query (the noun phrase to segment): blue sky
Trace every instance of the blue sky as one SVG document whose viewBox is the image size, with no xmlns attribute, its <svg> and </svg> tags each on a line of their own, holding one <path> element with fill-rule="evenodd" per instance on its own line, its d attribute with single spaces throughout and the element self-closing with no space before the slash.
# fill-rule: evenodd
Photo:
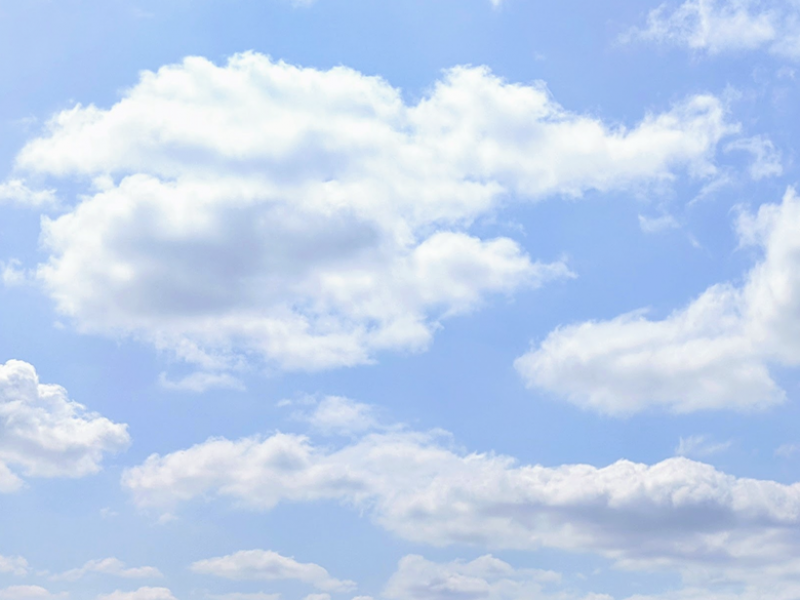
<svg viewBox="0 0 800 600">
<path fill-rule="evenodd" d="M 800 507 L 798 411 L 800 343 L 800 205 L 797 166 L 800 5 L 791 0 L 580 1 L 484 0 L 399 1 L 147 0 L 0 0 L 0 425 L 0 600 L 753 600 L 800 599 Z"/>
</svg>

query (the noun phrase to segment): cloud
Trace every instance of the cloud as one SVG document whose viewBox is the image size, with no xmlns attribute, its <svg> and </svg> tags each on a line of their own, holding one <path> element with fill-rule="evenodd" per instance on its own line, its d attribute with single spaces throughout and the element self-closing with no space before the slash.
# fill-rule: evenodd
<svg viewBox="0 0 800 600">
<path fill-rule="evenodd" d="M 245 389 L 243 383 L 235 377 L 227 373 L 201 372 L 193 373 L 176 381 L 169 379 L 165 373 L 161 373 L 159 377 L 159 383 L 166 389 L 178 391 L 201 393 L 211 389 L 231 389 L 241 391 Z"/>
<path fill-rule="evenodd" d="M 29 188 L 23 180 L 17 179 L 13 179 L 0 183 L 0 205 L 7 203 L 36 208 L 57 204 L 57 199 L 55 190 L 50 189 L 46 190 L 34 190 Z"/>
<path fill-rule="evenodd" d="M 741 246 L 756 246 L 764 256 L 750 271 L 743 285 L 715 284 L 685 307 L 660 320 L 647 319 L 645 311 L 636 311 L 608 321 L 593 321 L 561 327 L 550 333 L 543 342 L 515 362 L 516 368 L 530 387 L 546 390 L 579 406 L 609 414 L 629 414 L 656 406 L 679 414 L 708 409 L 760 410 L 784 402 L 785 393 L 770 376 L 769 366 L 772 362 L 791 367 L 800 363 L 800 203 L 794 189 L 789 189 L 780 204 L 764 204 L 755 215 L 743 211 L 737 224 Z"/>
<path fill-rule="evenodd" d="M 572 275 L 563 261 L 535 262 L 510 238 L 480 239 L 469 231 L 476 219 L 493 215 L 510 199 L 538 200 L 556 196 L 579 197 L 588 191 L 611 192 L 668 184 L 681 172 L 702 178 L 713 174 L 717 142 L 739 128 L 728 122 L 723 102 L 710 95 L 692 96 L 663 113 L 646 115 L 635 127 L 610 126 L 593 117 L 572 113 L 557 104 L 543 84 L 510 84 L 483 67 L 450 69 L 416 105 L 404 102 L 401 92 L 383 80 L 342 67 L 324 71 L 297 67 L 251 53 L 236 55 L 223 67 L 197 57 L 147 73 L 110 109 L 78 105 L 52 117 L 45 135 L 29 142 L 16 157 L 17 173 L 52 176 L 68 182 L 92 180 L 92 186 L 65 215 L 43 220 L 42 243 L 50 258 L 37 268 L 40 284 L 82 332 L 133 336 L 199 366 L 206 373 L 229 370 L 260 360 L 280 370 L 314 370 L 369 363 L 382 351 L 424 351 L 443 319 L 476 310 L 491 297 Z"/>
<path fill-rule="evenodd" d="M 678 228 L 680 223 L 671 215 L 664 215 L 657 217 L 650 217 L 639 215 L 638 218 L 641 230 L 645 233 L 658 233 L 666 230 Z"/>
<path fill-rule="evenodd" d="M 779 176 L 783 173 L 783 169 L 780 152 L 775 147 L 772 141 L 762 136 L 757 136 L 749 138 L 743 138 L 732 142 L 726 145 L 725 151 L 738 150 L 746 151 L 751 154 L 753 160 L 748 170 L 752 179 L 757 181 L 769 177 Z"/>
<path fill-rule="evenodd" d="M 98 600 L 176 600 L 172 593 L 168 588 L 162 587 L 142 587 L 134 591 L 130 591 L 126 592 L 118 590 L 108 594 L 98 596 Z"/>
<path fill-rule="evenodd" d="M 312 399 L 313 403 L 309 410 L 296 411 L 293 416 L 298 420 L 308 423 L 315 431 L 325 434 L 351 435 L 378 428 L 379 424 L 373 406 L 357 402 L 345 397 L 337 396 L 327 396 L 318 402 Z"/>
<path fill-rule="evenodd" d="M 731 447 L 733 441 L 728 441 L 720 443 L 713 442 L 707 435 L 694 435 L 686 438 L 681 437 L 675 452 L 677 456 L 687 456 L 704 457 L 726 451 Z"/>
<path fill-rule="evenodd" d="M 272 551 L 260 550 L 240 551 L 230 555 L 197 561 L 191 565 L 191 570 L 197 573 L 217 576 L 235 580 L 298 580 L 309 584 L 319 589 L 332 592 L 344 592 L 353 590 L 356 586 L 355 582 L 339 580 L 331 577 L 326 569 L 314 563 L 301 563 Z"/>
<path fill-rule="evenodd" d="M 114 423 L 98 414 L 86 411 L 85 407 L 69 399 L 65 390 L 61 386 L 40 384 L 34 366 L 18 360 L 10 360 L 0 366 L 0 491 L 9 492 L 18 489 L 23 482 L 9 467 L 14 468 L 29 477 L 81 477 L 98 472 L 104 454 L 125 449 L 130 441 L 126 425 Z"/>
<path fill-rule="evenodd" d="M 142 509 L 174 510 L 178 504 L 198 498 L 224 498 L 243 508 L 268 511 L 281 503 L 333 501 L 366 513 L 375 523 L 403 539 L 436 546 L 470 544 L 488 548 L 534 550 L 544 547 L 576 552 L 591 552 L 610 559 L 617 568 L 677 571 L 689 581 L 757 582 L 764 575 L 779 580 L 797 571 L 800 548 L 795 532 L 800 522 L 800 484 L 786 485 L 772 481 L 739 478 L 720 472 L 711 466 L 678 456 L 650 466 L 622 460 L 602 468 L 581 464 L 550 467 L 517 464 L 511 457 L 492 454 L 466 454 L 452 449 L 441 432 L 394 431 L 369 434 L 338 448 L 314 445 L 307 437 L 279 433 L 266 438 L 254 437 L 232 441 L 220 437 L 167 455 L 152 455 L 142 464 L 124 472 L 122 483 Z"/>
<path fill-rule="evenodd" d="M 117 576 L 125 578 L 155 578 L 163 576 L 157 568 L 149 566 L 130 568 L 126 567 L 125 563 L 114 557 L 109 558 L 89 561 L 79 568 L 73 569 L 52 577 L 52 579 L 57 580 L 75 581 L 90 573 L 97 573 Z"/>
<path fill-rule="evenodd" d="M 524 600 L 543 597 L 541 583 L 558 581 L 561 577 L 552 571 L 526 570 L 516 570 L 508 564 L 490 555 L 483 556 L 470 562 L 458 561 L 443 564 L 431 562 L 419 555 L 409 555 L 402 559 L 383 592 L 382 596 L 390 600 Z"/>
<path fill-rule="evenodd" d="M 271 594 L 258 592 L 252 593 L 242 593 L 234 592 L 232 593 L 208 595 L 207 597 L 213 600 L 280 600 L 281 596 L 279 593 Z"/>
<path fill-rule="evenodd" d="M 0 573 L 10 573 L 21 576 L 26 575 L 29 571 L 29 566 L 27 560 L 22 557 L 18 556 L 9 557 L 0 555 Z"/>
<path fill-rule="evenodd" d="M 0 600 L 48 600 L 58 598 L 64 598 L 66 594 L 53 594 L 46 589 L 42 587 L 34 585 L 21 585 L 17 586 L 11 586 L 0 590 Z"/>
<path fill-rule="evenodd" d="M 664 4 L 649 13 L 646 27 L 634 30 L 622 38 L 627 41 L 638 39 L 681 46 L 696 51 L 714 55 L 731 52 L 765 50 L 775 55 L 795 60 L 800 58 L 800 5 L 791 1 L 777 0 L 687 0 L 678 6 L 673 2 Z"/>
</svg>

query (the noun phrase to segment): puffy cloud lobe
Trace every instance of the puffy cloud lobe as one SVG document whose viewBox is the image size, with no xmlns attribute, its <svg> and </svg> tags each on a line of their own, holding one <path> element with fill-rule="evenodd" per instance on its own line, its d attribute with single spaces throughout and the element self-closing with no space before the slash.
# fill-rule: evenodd
<svg viewBox="0 0 800 600">
<path fill-rule="evenodd" d="M 98 472 L 104 454 L 126 448 L 130 441 L 126 425 L 114 423 L 98 414 L 86 411 L 85 407 L 69 399 L 61 386 L 40 384 L 33 366 L 17 359 L 0 365 L 0 491 L 13 491 L 22 485 L 22 480 L 9 467 L 14 468 L 29 477 L 80 477 Z"/>
<path fill-rule="evenodd" d="M 632 31 L 626 38 L 637 38 L 664 43 L 670 43 L 711 54 L 762 49 L 776 55 L 797 60 L 800 56 L 800 7 L 797 3 L 777 0 L 687 0 L 681 4 L 666 3 L 649 13 L 646 27 Z"/>
<path fill-rule="evenodd" d="M 89 561 L 79 568 L 70 570 L 52 578 L 59 580 L 75 581 L 90 573 L 97 573 L 117 576 L 125 578 L 153 578 L 162 577 L 161 572 L 156 568 L 151 566 L 137 567 L 127 567 L 123 561 L 113 557 L 109 558 Z"/>
<path fill-rule="evenodd" d="M 556 104 L 543 85 L 507 84 L 484 68 L 452 68 L 418 104 L 409 105 L 387 82 L 341 67 L 325 71 L 298 68 L 252 53 L 235 56 L 223 67 L 197 57 L 148 73 L 109 110 L 80 105 L 54 116 L 46 135 L 30 142 L 17 157 L 18 171 L 93 180 L 95 186 L 69 213 L 43 222 L 42 241 L 51 258 L 39 267 L 38 277 L 60 308 L 84 331 L 132 334 L 211 371 L 240 367 L 249 354 L 286 369 L 319 369 L 371 362 L 379 350 L 424 350 L 442 318 L 476 309 L 487 296 L 571 275 L 564 263 L 533 263 L 517 243 L 507 238 L 484 240 L 469 234 L 469 225 L 510 196 L 537 199 L 555 195 L 579 196 L 588 190 L 611 191 L 669 180 L 681 169 L 697 175 L 711 174 L 717 141 L 737 128 L 727 122 L 722 104 L 713 96 L 695 96 L 661 114 L 648 114 L 635 128 L 609 127 L 596 119 L 571 113 Z M 192 379 L 184 387 L 203 386 Z"/>
<path fill-rule="evenodd" d="M 684 308 L 661 320 L 650 320 L 641 310 L 607 321 L 581 323 L 556 329 L 538 346 L 515 362 L 517 369 L 530 386 L 546 390 L 582 407 L 613 414 L 627 414 L 657 406 L 676 412 L 729 408 L 743 411 L 766 408 L 784 401 L 785 394 L 770 376 L 769 365 L 772 361 L 792 367 L 800 364 L 800 234 L 800 200 L 791 188 L 780 204 L 763 204 L 756 214 L 742 213 L 737 224 L 742 246 L 756 245 L 765 255 L 749 273 L 743 286 L 714 285 Z"/>
<path fill-rule="evenodd" d="M 240 551 L 230 555 L 197 561 L 191 565 L 192 572 L 217 576 L 235 580 L 297 580 L 310 584 L 319 589 L 332 592 L 352 591 L 356 586 L 354 582 L 335 579 L 322 567 L 313 563 L 301 563 L 292 558 L 283 556 L 273 551 L 257 550 Z"/>
<path fill-rule="evenodd" d="M 381 596 L 391 600 L 520 600 L 543 597 L 542 583 L 560 580 L 558 573 L 530 569 L 526 570 L 516 570 L 508 564 L 490 555 L 483 556 L 470 562 L 456 561 L 442 564 L 432 562 L 418 555 L 409 555 L 400 560 L 398 568 L 389 581 Z"/>
<path fill-rule="evenodd" d="M 673 458 L 651 466 L 623 461 L 601 468 L 585 465 L 566 465 L 554 468 L 516 464 L 512 458 L 488 454 L 461 454 L 445 446 L 440 436 L 410 432 L 372 434 L 338 449 L 314 446 L 306 437 L 284 434 L 233 441 L 218 438 L 165 456 L 154 455 L 124 474 L 123 483 L 139 506 L 173 509 L 176 504 L 199 497 L 222 497 L 246 508 L 268 510 L 283 502 L 335 501 L 367 512 L 377 524 L 407 540 L 435 545 L 472 544 L 509 549 L 559 548 L 574 551 L 599 553 L 623 568 L 674 569 L 695 580 L 725 577 L 737 581 L 758 578 L 766 569 L 782 577 L 796 569 L 797 544 L 795 532 L 800 522 L 800 484 L 789 485 L 729 476 L 710 466 L 684 458 Z"/>
</svg>

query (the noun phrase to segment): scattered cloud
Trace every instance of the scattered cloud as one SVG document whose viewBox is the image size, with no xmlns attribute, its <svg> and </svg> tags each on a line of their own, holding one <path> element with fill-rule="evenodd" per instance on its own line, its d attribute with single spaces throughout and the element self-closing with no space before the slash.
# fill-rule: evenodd
<svg viewBox="0 0 800 600">
<path fill-rule="evenodd" d="M 469 544 L 498 549 L 526 549 L 555 548 L 576 552 L 592 552 L 612 560 L 617 569 L 676 570 L 688 581 L 750 582 L 767 575 L 785 579 L 799 567 L 800 546 L 794 533 L 800 522 L 800 486 L 729 476 L 706 464 L 678 456 L 650 466 L 622 460 L 602 468 L 582 464 L 551 467 L 518 464 L 510 457 L 492 454 L 465 454 L 451 448 L 442 432 L 392 431 L 368 434 L 341 447 L 316 446 L 306 437 L 279 433 L 266 438 L 254 437 L 232 441 L 220 437 L 167 455 L 155 455 L 124 473 L 122 483 L 142 509 L 170 510 L 195 498 L 224 498 L 243 508 L 268 511 L 280 503 L 334 501 L 368 514 L 375 523 L 403 539 L 436 546 Z M 258 571 L 263 554 L 257 553 L 254 567 L 240 567 L 231 557 L 217 558 L 220 572 L 231 569 L 232 576 Z M 269 554 L 265 563 L 281 563 L 282 558 Z"/>
<path fill-rule="evenodd" d="M 80 477 L 98 472 L 104 454 L 121 450 L 127 447 L 130 441 L 126 425 L 114 423 L 98 414 L 86 411 L 85 407 L 69 399 L 66 391 L 61 386 L 40 384 L 34 366 L 18 360 L 10 360 L 0 366 L 0 492 L 13 492 L 23 484 L 17 473 L 11 471 L 10 466 L 26 477 Z"/>
<path fill-rule="evenodd" d="M 639 215 L 638 218 L 641 230 L 645 233 L 659 233 L 671 229 L 675 229 L 679 227 L 678 221 L 672 215 L 663 215 L 656 217 L 650 217 Z"/>
<path fill-rule="evenodd" d="M 733 442 L 731 441 L 721 442 L 715 442 L 706 435 L 695 435 L 685 438 L 681 437 L 678 445 L 675 450 L 676 455 L 687 457 L 704 457 L 723 452 L 729 449 Z"/>
<path fill-rule="evenodd" d="M 125 578 L 157 578 L 163 576 L 157 568 L 149 566 L 128 568 L 125 563 L 114 557 L 89 561 L 79 568 L 73 569 L 52 577 L 55 580 L 76 581 L 91 573 L 96 573 L 117 576 Z"/>
<path fill-rule="evenodd" d="M 176 600 L 172 593 L 168 588 L 162 587 L 142 587 L 133 591 L 122 591 L 118 590 L 108 594 L 98 596 L 97 600 Z"/>
<path fill-rule="evenodd" d="M 725 151 L 740 150 L 750 153 L 753 159 L 748 170 L 751 178 L 757 181 L 765 178 L 779 176 L 783 173 L 781 154 L 775 147 L 772 141 L 762 136 L 754 136 L 754 137 L 739 139 L 730 143 L 725 146 Z"/>
<path fill-rule="evenodd" d="M 25 558 L 18 556 L 9 557 L 0 555 L 0 573 L 9 573 L 20 576 L 25 575 L 29 572 L 29 564 Z"/>
<path fill-rule="evenodd" d="M 197 573 L 217 576 L 235 580 L 298 580 L 309 584 L 319 589 L 332 592 L 344 592 L 353 590 L 356 586 L 355 582 L 339 580 L 331 577 L 326 569 L 314 563 L 299 563 L 295 559 L 283 556 L 273 551 L 259 550 L 247 550 L 225 556 L 197 561 L 191 565 L 191 570 Z"/>
<path fill-rule="evenodd" d="M 674 2 L 665 3 L 648 13 L 646 27 L 633 30 L 622 39 L 628 41 L 637 39 L 681 46 L 694 51 L 715 55 L 725 53 L 763 50 L 783 58 L 800 59 L 800 4 L 784 0 L 687 0 L 679 5 Z"/>
<path fill-rule="evenodd" d="M 34 208 L 38 208 L 55 205 L 58 201 L 55 190 L 51 189 L 43 190 L 35 190 L 28 187 L 24 180 L 18 179 L 12 179 L 5 182 L 0 183 L 0 205 L 7 203 Z"/>
<path fill-rule="evenodd" d="M 800 444 L 783 444 L 776 449 L 774 453 L 776 457 L 777 456 L 785 458 L 789 458 L 800 452 Z"/>
<path fill-rule="evenodd" d="M 515 361 L 516 368 L 530 387 L 542 389 L 582 407 L 609 414 L 625 415 L 655 407 L 681 413 L 712 409 L 761 410 L 783 402 L 786 394 L 770 376 L 769 363 L 793 366 L 800 364 L 800 275 L 800 200 L 793 189 L 788 189 L 781 204 L 763 204 L 756 214 L 741 212 L 737 225 L 741 245 L 758 247 L 764 257 L 750 270 L 743 285 L 715 284 L 687 306 L 658 321 L 646 318 L 646 311 L 636 311 L 608 321 L 592 321 L 561 327 L 550 333 L 542 343 Z"/>
<path fill-rule="evenodd" d="M 82 332 L 134 336 L 199 367 L 205 373 L 225 372 L 257 359 L 285 370 L 314 370 L 369 363 L 382 351 L 424 351 L 443 319 L 475 310 L 493 296 L 572 276 L 565 262 L 536 262 L 511 238 L 482 239 L 469 232 L 474 220 L 494 213 L 510 199 L 538 200 L 550 197 L 581 197 L 585 192 L 639 190 L 648 185 L 663 186 L 684 172 L 697 179 L 714 175 L 717 144 L 739 128 L 728 121 L 723 101 L 711 95 L 692 96 L 662 114 L 648 113 L 633 127 L 610 126 L 593 117 L 572 113 L 557 104 L 543 84 L 510 84 L 483 67 L 452 68 L 417 104 L 405 104 L 401 92 L 383 80 L 342 67 L 324 71 L 297 67 L 251 53 L 236 55 L 221 67 L 197 56 L 146 74 L 110 109 L 78 105 L 51 118 L 45 135 L 29 142 L 16 157 L 17 173 L 94 183 L 67 214 L 43 220 L 42 243 L 50 258 L 38 267 L 37 277 L 59 308 Z"/>
<path fill-rule="evenodd" d="M 20 585 L 18 586 L 11 586 L 0 590 L 0 600 L 50 600 L 54 599 L 65 598 L 67 594 L 54 594 L 42 587 L 34 585 Z"/>
<path fill-rule="evenodd" d="M 204 372 L 200 371 L 191 374 L 176 381 L 168 378 L 167 374 L 162 372 L 159 377 L 159 384 L 167 390 L 198 393 L 202 393 L 210 389 L 231 389 L 240 391 L 244 391 L 245 387 L 241 380 L 227 373 Z"/>
<path fill-rule="evenodd" d="M 508 564 L 490 555 L 483 556 L 470 562 L 458 561 L 447 563 L 435 563 L 417 555 L 409 555 L 402 559 L 383 592 L 382 596 L 390 600 L 522 600 L 543 597 L 541 584 L 560 581 L 560 575 L 551 571 L 543 571 L 531 569 L 516 570 Z"/>
<path fill-rule="evenodd" d="M 379 424 L 372 405 L 357 402 L 345 397 L 337 396 L 327 396 L 318 401 L 312 397 L 308 399 L 313 403 L 306 406 L 304 410 L 298 410 L 292 415 L 296 419 L 308 423 L 313 430 L 325 434 L 351 435 L 379 428 Z"/>
</svg>

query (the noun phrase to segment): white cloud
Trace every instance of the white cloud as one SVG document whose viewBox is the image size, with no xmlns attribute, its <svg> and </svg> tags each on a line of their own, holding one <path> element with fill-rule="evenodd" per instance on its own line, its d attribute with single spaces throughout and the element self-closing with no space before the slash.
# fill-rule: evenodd
<svg viewBox="0 0 800 600">
<path fill-rule="evenodd" d="M 508 564 L 490 555 L 483 556 L 470 562 L 458 561 L 447 563 L 435 563 L 417 555 L 409 555 L 402 559 L 383 592 L 382 596 L 391 600 L 528 600 L 532 598 L 542 598 L 542 583 L 557 581 L 561 578 L 557 573 L 530 569 L 516 570 Z"/>
<path fill-rule="evenodd" d="M 193 373 L 176 381 L 169 379 L 165 373 L 160 373 L 159 382 L 162 387 L 170 390 L 200 393 L 204 392 L 210 389 L 232 389 L 242 391 L 245 389 L 243 383 L 235 377 L 227 373 L 201 372 Z"/>
<path fill-rule="evenodd" d="M 640 39 L 677 45 L 714 55 L 729 52 L 738 52 L 762 49 L 776 55 L 792 59 L 800 59 L 800 6 L 795 2 L 784 0 L 687 0 L 678 6 L 675 2 L 665 3 L 649 13 L 646 28 L 634 29 L 624 40 Z"/>
<path fill-rule="evenodd" d="M 98 596 L 98 600 L 176 600 L 172 593 L 168 588 L 162 587 L 142 587 L 136 590 L 127 592 L 118 590 L 108 594 Z"/>
<path fill-rule="evenodd" d="M 309 584 L 319 589 L 334 592 L 352 591 L 356 586 L 354 582 L 335 579 L 322 567 L 313 563 L 301 563 L 292 558 L 283 556 L 273 551 L 259 550 L 247 550 L 225 556 L 197 561 L 191 565 L 191 570 L 198 573 L 216 576 L 234 580 L 298 580 Z"/>
<path fill-rule="evenodd" d="M 17 179 L 12 179 L 0 184 L 0 205 L 6 203 L 37 208 L 49 205 L 53 205 L 57 203 L 56 191 L 51 189 L 43 190 L 34 190 L 29 188 L 23 180 Z"/>
<path fill-rule="evenodd" d="M 656 217 L 650 217 L 639 215 L 638 218 L 641 230 L 645 233 L 658 233 L 666 230 L 678 228 L 679 224 L 673 216 L 669 215 L 663 215 Z"/>
<path fill-rule="evenodd" d="M 34 585 L 20 585 L 18 586 L 11 586 L 0 590 L 0 600 L 48 600 L 65 597 L 65 594 L 53 594 L 46 589 L 42 587 Z"/>
<path fill-rule="evenodd" d="M 11 573 L 15 575 L 26 575 L 29 571 L 29 566 L 27 560 L 22 557 L 18 556 L 9 557 L 0 555 L 0 573 Z"/>
<path fill-rule="evenodd" d="M 680 413 L 709 409 L 759 410 L 783 402 L 786 396 L 769 374 L 770 362 L 792 367 L 800 363 L 800 206 L 796 193 L 790 188 L 780 204 L 763 204 L 755 215 L 742 212 L 737 225 L 742 246 L 757 246 L 765 255 L 747 275 L 745 283 L 738 287 L 728 284 L 714 285 L 689 304 L 662 320 L 649 320 L 641 310 L 608 321 L 588 322 L 562 327 L 549 334 L 543 342 L 516 361 L 516 367 L 529 386 L 546 390 L 577 405 L 609 414 L 628 414 L 656 406 Z"/>
<path fill-rule="evenodd" d="M 726 145 L 725 151 L 738 150 L 746 151 L 751 154 L 753 159 L 748 171 L 752 179 L 757 181 L 769 177 L 780 176 L 783 172 L 782 162 L 780 153 L 775 147 L 772 141 L 762 136 L 755 136 L 753 137 L 736 140 Z"/>
<path fill-rule="evenodd" d="M 9 467 L 19 470 L 23 475 L 31 477 L 80 477 L 98 472 L 104 454 L 124 449 L 130 441 L 126 425 L 114 423 L 98 414 L 86 411 L 85 407 L 69 399 L 65 390 L 61 386 L 40 384 L 34 366 L 18 360 L 10 360 L 0 366 L 0 491 L 9 492 L 19 488 L 22 482 Z"/>
<path fill-rule="evenodd" d="M 775 456 L 779 456 L 785 458 L 789 458 L 794 455 L 800 452 L 800 444 L 783 444 L 774 451 Z"/>
<path fill-rule="evenodd" d="M 327 434 L 349 435 L 359 433 L 378 428 L 379 424 L 373 406 L 357 402 L 345 397 L 337 396 L 326 396 L 317 402 L 313 398 L 309 399 L 313 404 L 306 410 L 296 411 L 293 416 L 297 419 L 308 423 L 315 431 Z"/>
<path fill-rule="evenodd" d="M 688 457 L 690 456 L 699 457 L 704 457 L 723 452 L 729 449 L 732 445 L 732 441 L 720 442 L 715 442 L 706 435 L 695 435 L 685 438 L 681 437 L 678 445 L 675 451 L 676 455 Z"/>
<path fill-rule="evenodd" d="M 694 96 L 661 114 L 648 114 L 633 128 L 611 127 L 592 117 L 571 113 L 557 104 L 543 84 L 508 84 L 483 68 L 452 68 L 418 104 L 405 104 L 401 92 L 379 79 L 340 66 L 329 71 L 302 69 L 252 53 L 236 55 L 223 67 L 198 57 L 145 74 L 111 109 L 80 105 L 55 115 L 45 136 L 29 142 L 17 157 L 17 171 L 84 181 L 93 178 L 93 187 L 69 213 L 43 222 L 42 242 L 51 257 L 37 269 L 41 284 L 82 331 L 131 335 L 165 349 L 211 373 L 259 358 L 282 369 L 319 369 L 367 363 L 383 350 L 419 351 L 427 347 L 443 318 L 477 309 L 489 297 L 571 275 L 563 262 L 534 263 L 516 242 L 506 238 L 484 240 L 469 234 L 473 220 L 493 213 L 509 198 L 579 197 L 586 191 L 630 190 L 671 181 L 680 172 L 702 177 L 715 173 L 713 160 L 719 140 L 738 129 L 727 121 L 723 104 L 714 96 Z"/>
<path fill-rule="evenodd" d="M 512 458 L 490 454 L 464 454 L 451 449 L 440 434 L 396 432 L 370 434 L 342 447 L 316 446 L 303 436 L 282 434 L 231 441 L 220 437 L 164 456 L 152 455 L 142 465 L 125 471 L 122 482 L 141 508 L 174 509 L 177 504 L 197 498 L 224 498 L 245 509 L 270 510 L 280 503 L 334 501 L 368 514 L 374 522 L 403 539 L 433 545 L 470 544 L 499 549 L 537 549 L 545 547 L 577 552 L 592 552 L 612 560 L 618 569 L 676 570 L 689 582 L 715 581 L 756 582 L 764 573 L 777 580 L 797 571 L 800 546 L 795 533 L 800 523 L 800 486 L 729 476 L 706 464 L 679 457 L 648 466 L 623 460 L 602 468 L 586 465 L 539 466 L 517 464 Z"/>
<path fill-rule="evenodd" d="M 75 581 L 90 573 L 97 573 L 117 576 L 125 578 L 155 578 L 162 577 L 161 573 L 157 568 L 149 566 L 139 567 L 126 567 L 125 563 L 114 557 L 89 561 L 79 568 L 73 569 L 52 577 L 52 579 L 57 580 Z"/>
<path fill-rule="evenodd" d="M 279 593 L 271 594 L 259 592 L 251 593 L 246 593 L 232 592 L 232 593 L 208 595 L 207 597 L 213 600 L 280 600 L 281 596 Z"/>
<path fill-rule="evenodd" d="M 313 593 L 305 596 L 303 600 L 331 600 L 330 594 L 324 593 Z"/>
<path fill-rule="evenodd" d="M 22 263 L 17 259 L 10 259 L 6 261 L 0 261 L 0 281 L 6 286 L 10 287 L 23 285 L 32 282 L 34 279 L 30 273 L 21 267 Z"/>
</svg>

